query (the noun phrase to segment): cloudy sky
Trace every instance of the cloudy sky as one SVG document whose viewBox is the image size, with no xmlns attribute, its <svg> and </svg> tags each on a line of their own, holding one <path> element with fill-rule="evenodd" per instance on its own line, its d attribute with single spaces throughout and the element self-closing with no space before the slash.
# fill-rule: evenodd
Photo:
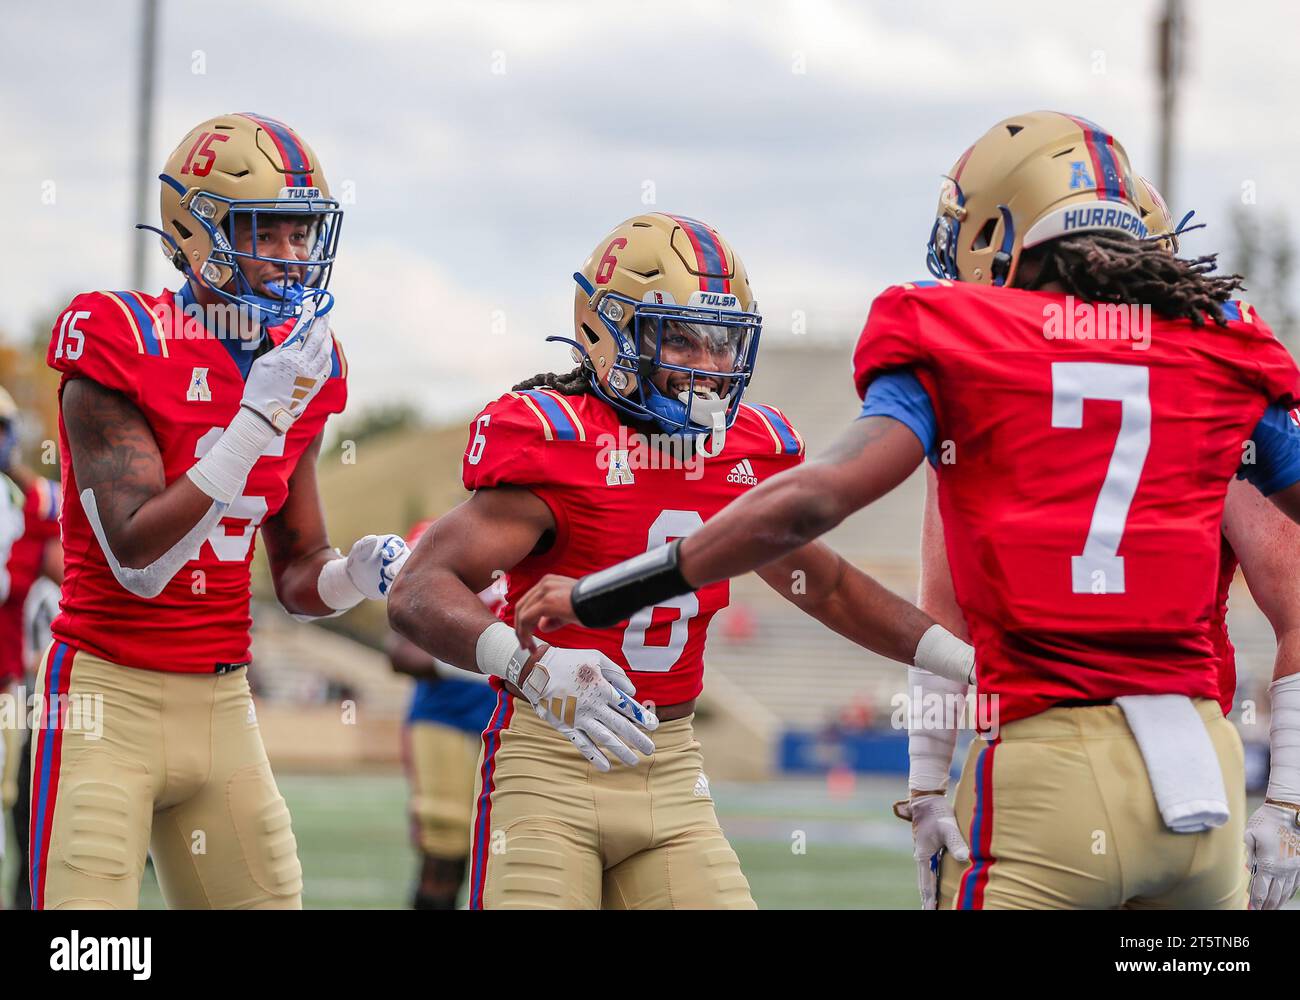
<svg viewBox="0 0 1300 1000">
<path fill-rule="evenodd" d="M 337 325 L 350 357 L 354 406 L 409 399 L 434 418 L 457 418 L 526 374 L 569 366 L 566 351 L 542 339 L 570 328 L 573 272 L 609 227 L 637 212 L 654 209 L 698 216 L 720 228 L 745 259 L 766 318 L 765 342 L 795 342 L 790 316 L 801 309 L 815 337 L 853 338 L 875 293 L 892 282 L 920 276 L 940 175 L 972 140 L 1003 116 L 1041 106 L 1099 120 L 1122 139 L 1138 172 L 1155 175 L 1154 2 L 1032 3 L 1027 0 L 967 3 L 561 2 L 198 2 L 170 0 L 162 5 L 155 165 L 195 123 L 225 111 L 257 111 L 292 123 L 319 152 L 334 190 L 349 199 L 335 288 Z M 80 290 L 127 286 L 132 234 L 132 180 L 138 9 L 136 0 L 54 1 L 6 8 L 0 47 L 0 186 L 6 237 L 0 247 L 0 330 L 23 336 Z M 1300 92 L 1300 6 L 1284 2 L 1223 4 L 1189 0 L 1190 46 L 1179 121 L 1174 213 L 1193 207 L 1211 229 L 1188 238 L 1187 250 L 1202 252 L 1228 244 L 1227 213 L 1250 184 L 1261 218 L 1280 218 L 1293 205 L 1300 122 L 1291 95 Z M 176 286 L 177 276 L 151 242 L 148 290 Z"/>
</svg>

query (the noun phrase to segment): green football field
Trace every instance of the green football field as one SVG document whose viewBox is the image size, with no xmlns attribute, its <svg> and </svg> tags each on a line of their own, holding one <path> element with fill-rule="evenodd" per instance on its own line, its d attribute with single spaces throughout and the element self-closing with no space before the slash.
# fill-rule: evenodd
<svg viewBox="0 0 1300 1000">
<path fill-rule="evenodd" d="M 904 779 L 858 778 L 851 788 L 833 794 L 822 780 L 789 780 L 758 783 L 710 783 L 720 819 L 739 857 L 760 908 L 918 908 L 909 826 L 893 817 L 890 807 L 904 785 Z M 305 880 L 304 905 L 310 908 L 405 908 L 417 862 L 408 840 L 405 779 L 399 774 L 351 775 L 285 775 L 276 776 L 291 809 Z M 143 908 L 162 908 L 163 902 L 151 869 L 146 875 L 140 902 Z M 4 899 L 7 906 L 15 873 L 10 857 L 3 873 Z M 1259 802 L 1252 797 L 1248 807 L 1252 812 Z"/>
<path fill-rule="evenodd" d="M 713 783 L 712 790 L 721 820 L 739 856 L 759 906 L 770 908 L 833 907 L 914 907 L 918 905 L 908 826 L 892 816 L 890 805 L 904 781 L 859 778 L 852 789 L 833 796 L 821 780 L 741 784 Z M 276 777 L 291 810 L 305 878 L 304 904 L 312 908 L 393 908 L 406 906 L 417 862 L 408 841 L 405 780 L 398 774 L 334 776 L 281 774 Z M 142 892 L 141 907 L 162 908 L 162 899 L 150 870 Z M 13 862 L 6 866 L 4 898 L 9 901 Z"/>
</svg>

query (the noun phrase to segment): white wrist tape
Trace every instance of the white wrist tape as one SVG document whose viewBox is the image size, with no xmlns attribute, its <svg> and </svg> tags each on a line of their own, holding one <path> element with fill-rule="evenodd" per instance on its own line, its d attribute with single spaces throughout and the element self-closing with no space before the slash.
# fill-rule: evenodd
<svg viewBox="0 0 1300 1000">
<path fill-rule="evenodd" d="M 975 651 L 971 645 L 958 638 L 940 625 L 934 624 L 924 633 L 918 644 L 914 658 L 915 665 L 932 673 L 965 684 L 974 683 Z"/>
<path fill-rule="evenodd" d="M 480 671 L 485 674 L 508 679 L 513 658 L 520 649 L 515 632 L 507 623 L 497 621 L 491 624 L 480 634 L 476 644 L 476 662 Z M 515 673 L 517 680 L 518 672 L 516 668 Z"/>
<path fill-rule="evenodd" d="M 321 601 L 336 612 L 346 611 L 365 599 L 364 593 L 352 582 L 347 572 L 347 558 L 340 556 L 325 563 L 318 577 L 317 588 Z"/>
<path fill-rule="evenodd" d="M 910 710 L 908 720 L 909 790 L 938 790 L 947 788 L 953 755 L 957 739 L 957 720 L 962 717 L 963 698 L 967 690 L 966 684 L 942 677 L 914 665 L 908 669 L 908 691 Z"/>
<path fill-rule="evenodd" d="M 1271 760 L 1267 798 L 1300 805 L 1300 674 L 1293 674 L 1273 682 L 1269 689 L 1271 705 L 1270 738 Z"/>
<path fill-rule="evenodd" d="M 187 474 L 200 490 L 215 500 L 228 506 L 242 492 L 248 476 L 265 449 L 277 435 L 276 431 L 264 418 L 243 406 L 209 451 L 188 470 Z"/>
<path fill-rule="evenodd" d="M 88 487 L 80 493 L 81 504 L 111 572 L 124 589 L 136 596 L 151 599 L 159 595 L 185 564 L 198 556 L 203 543 L 228 507 L 226 503 L 215 501 L 189 531 L 170 548 L 147 566 L 139 568 L 124 567 L 111 549 L 98 510 L 93 491 Z"/>
</svg>

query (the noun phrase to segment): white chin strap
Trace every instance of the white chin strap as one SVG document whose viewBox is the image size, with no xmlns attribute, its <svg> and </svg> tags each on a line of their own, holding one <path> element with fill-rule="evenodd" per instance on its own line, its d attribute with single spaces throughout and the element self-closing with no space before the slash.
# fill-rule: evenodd
<svg viewBox="0 0 1300 1000">
<path fill-rule="evenodd" d="M 697 394 L 693 395 L 685 391 L 679 394 L 679 401 L 689 409 L 689 418 L 693 424 L 712 427 L 711 433 L 697 435 L 697 453 L 707 458 L 715 457 L 721 453 L 725 445 L 726 429 L 725 425 L 728 399 L 719 396 L 712 390 L 706 390 L 706 395 Z M 706 437 L 712 437 L 711 448 L 706 446 Z"/>
</svg>

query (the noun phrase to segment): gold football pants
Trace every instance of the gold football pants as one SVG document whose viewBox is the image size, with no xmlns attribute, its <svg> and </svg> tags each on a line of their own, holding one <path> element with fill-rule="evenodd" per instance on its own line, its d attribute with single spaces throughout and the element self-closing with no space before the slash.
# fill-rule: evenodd
<svg viewBox="0 0 1300 1000">
<path fill-rule="evenodd" d="M 44 655 L 36 682 L 46 704 L 33 735 L 30 875 L 34 908 L 136 908 L 147 852 L 151 852 L 164 899 L 172 908 L 300 908 L 301 870 L 287 808 L 277 789 L 264 749 L 244 669 L 221 674 L 181 674 L 119 666 L 56 641 Z"/>
<path fill-rule="evenodd" d="M 1162 822 L 1139 747 L 1119 706 L 1059 707 L 1002 726 L 997 741 L 973 740 L 953 806 L 960 829 L 971 849 L 971 860 L 963 865 L 945 853 L 940 870 L 939 906 L 962 909 L 1245 908 L 1247 897 L 1244 845 L 1245 800 L 1243 750 L 1237 732 L 1213 699 L 1195 701 L 1222 767 L 1231 817 L 1224 826 L 1198 834 L 1174 834 Z"/>
<path fill-rule="evenodd" d="M 468 856 L 476 773 L 480 741 L 478 736 L 449 725 L 417 721 L 406 726 L 407 761 L 411 791 L 410 809 L 415 842 L 422 853 L 444 860 L 463 860 Z"/>
<path fill-rule="evenodd" d="M 470 900 L 471 908 L 753 909 L 754 902 L 736 856 L 718 824 L 690 717 L 661 724 L 653 734 L 655 753 L 631 768 L 614 761 L 611 772 L 597 772 L 559 732 L 537 717 L 530 705 L 503 692 L 484 735 L 476 785 Z"/>
</svg>

